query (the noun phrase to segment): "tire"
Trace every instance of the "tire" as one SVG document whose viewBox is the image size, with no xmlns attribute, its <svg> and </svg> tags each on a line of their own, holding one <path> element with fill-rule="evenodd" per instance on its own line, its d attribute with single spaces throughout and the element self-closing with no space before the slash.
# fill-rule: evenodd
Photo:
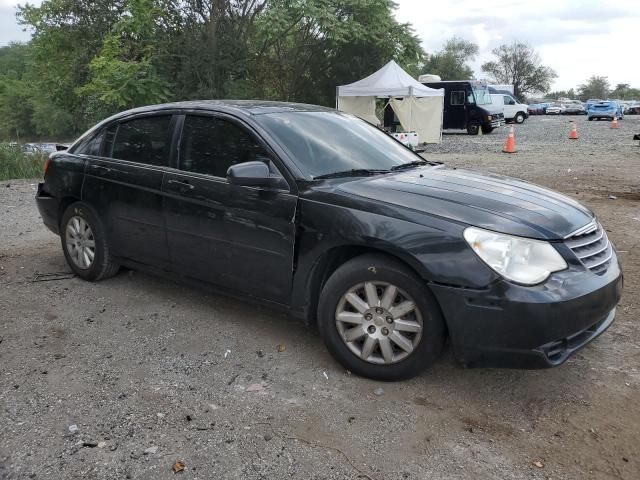
<svg viewBox="0 0 640 480">
<path fill-rule="evenodd" d="M 588 117 L 588 121 L 593 121 L 594 117 Z"/>
<path fill-rule="evenodd" d="M 384 381 L 394 381 L 413 377 L 434 363 L 441 354 L 445 339 L 445 325 L 437 302 L 422 280 L 401 263 L 387 256 L 378 254 L 366 254 L 348 261 L 334 272 L 324 286 L 320 296 L 318 311 L 318 326 L 321 337 L 334 358 L 348 370 L 361 376 Z M 368 304 L 366 285 L 373 285 L 379 311 L 361 309 Z M 359 306 L 362 314 L 345 297 L 352 292 L 362 289 Z M 408 301 L 412 301 L 415 309 L 401 313 L 400 305 L 406 306 Z M 390 303 L 384 295 L 392 285 L 396 287 L 395 295 L 389 295 Z M 352 328 L 355 332 L 353 341 L 346 341 L 345 336 Z M 346 314 L 349 321 L 339 321 L 337 314 Z M 367 342 L 376 344 L 366 349 Z"/>
<path fill-rule="evenodd" d="M 487 127 L 483 125 L 481 128 L 483 134 L 489 134 L 494 131 L 494 127 L 489 126 Z"/>
<path fill-rule="evenodd" d="M 525 120 L 525 115 L 521 112 L 519 112 L 515 115 L 514 120 L 516 124 L 522 124 Z"/>
<path fill-rule="evenodd" d="M 467 133 L 470 135 L 478 135 L 478 134 L 480 130 L 480 124 L 476 121 L 470 121 L 467 125 Z"/>
<path fill-rule="evenodd" d="M 115 275 L 119 269 L 119 265 L 112 260 L 106 238 L 106 231 L 96 212 L 87 204 L 83 202 L 75 202 L 66 209 L 60 221 L 60 234 L 63 252 L 70 267 L 77 277 L 90 281 L 98 281 Z"/>
</svg>

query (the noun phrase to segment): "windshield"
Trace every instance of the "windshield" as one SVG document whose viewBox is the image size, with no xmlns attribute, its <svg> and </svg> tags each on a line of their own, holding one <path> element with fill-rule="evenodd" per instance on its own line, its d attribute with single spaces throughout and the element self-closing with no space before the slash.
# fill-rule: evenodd
<svg viewBox="0 0 640 480">
<path fill-rule="evenodd" d="M 259 115 L 256 118 L 263 127 L 269 131 L 278 143 L 290 153 L 292 158 L 306 175 L 316 177 L 333 173 L 360 169 L 375 170 L 390 170 L 393 166 L 424 160 L 406 148 L 385 133 L 365 122 L 351 115 L 339 112 L 289 112 Z"/>
<path fill-rule="evenodd" d="M 475 88 L 473 90 L 476 105 L 486 105 L 492 103 L 490 94 L 488 90 L 489 89 Z"/>
</svg>

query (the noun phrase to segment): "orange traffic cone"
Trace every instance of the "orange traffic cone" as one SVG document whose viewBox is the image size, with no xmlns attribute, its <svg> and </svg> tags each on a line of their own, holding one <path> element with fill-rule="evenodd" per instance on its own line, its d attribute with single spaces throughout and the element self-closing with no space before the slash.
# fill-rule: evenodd
<svg viewBox="0 0 640 480">
<path fill-rule="evenodd" d="M 618 117 L 614 116 L 612 121 L 611 124 L 611 129 L 618 129 L 618 123 L 617 118 Z"/>
<path fill-rule="evenodd" d="M 503 151 L 505 153 L 516 153 L 515 137 L 514 128 L 515 127 L 511 126 L 509 132 L 507 139 L 504 146 Z"/>
<path fill-rule="evenodd" d="M 569 135 L 569 139 L 576 139 L 580 138 L 578 136 L 576 124 L 572 121 L 571 122 L 571 130 Z"/>
</svg>

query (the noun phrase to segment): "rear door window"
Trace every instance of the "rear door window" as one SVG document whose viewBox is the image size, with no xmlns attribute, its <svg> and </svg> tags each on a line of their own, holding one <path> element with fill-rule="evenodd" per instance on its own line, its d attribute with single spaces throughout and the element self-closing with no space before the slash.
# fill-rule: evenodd
<svg viewBox="0 0 640 480">
<path fill-rule="evenodd" d="M 222 118 L 207 116 L 187 115 L 184 124 L 180 148 L 180 169 L 186 171 L 205 174 L 217 177 L 226 178 L 226 174 L 229 167 L 236 164 L 255 160 L 268 161 L 269 155 L 262 145 L 245 129 L 237 124 Z"/>
<path fill-rule="evenodd" d="M 119 124 L 113 142 L 111 158 L 125 160 L 158 166 L 169 166 L 169 148 L 171 140 L 170 129 L 172 115 L 161 115 L 157 116 L 139 118 L 124 122 Z M 109 138 L 106 147 L 111 147 Z"/>
</svg>

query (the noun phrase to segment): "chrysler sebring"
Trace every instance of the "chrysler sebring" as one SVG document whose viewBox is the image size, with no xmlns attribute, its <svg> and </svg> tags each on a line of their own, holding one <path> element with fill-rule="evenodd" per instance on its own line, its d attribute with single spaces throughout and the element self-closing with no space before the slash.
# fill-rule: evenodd
<svg viewBox="0 0 640 480">
<path fill-rule="evenodd" d="M 589 209 L 562 194 L 516 179 L 447 167 L 422 158 L 380 130 L 348 114 L 318 106 L 254 101 L 195 101 L 151 106 L 122 112 L 94 126 L 65 151 L 51 154 L 36 199 L 44 224 L 61 238 L 62 250 L 71 269 L 80 278 L 94 282 L 116 274 L 120 266 L 182 277 L 246 300 L 266 302 L 316 326 L 328 349 L 345 368 L 360 375 L 383 380 L 408 378 L 435 362 L 447 340 L 457 360 L 464 366 L 535 368 L 556 366 L 611 326 L 623 284 L 621 270 L 608 234 Z"/>
</svg>

